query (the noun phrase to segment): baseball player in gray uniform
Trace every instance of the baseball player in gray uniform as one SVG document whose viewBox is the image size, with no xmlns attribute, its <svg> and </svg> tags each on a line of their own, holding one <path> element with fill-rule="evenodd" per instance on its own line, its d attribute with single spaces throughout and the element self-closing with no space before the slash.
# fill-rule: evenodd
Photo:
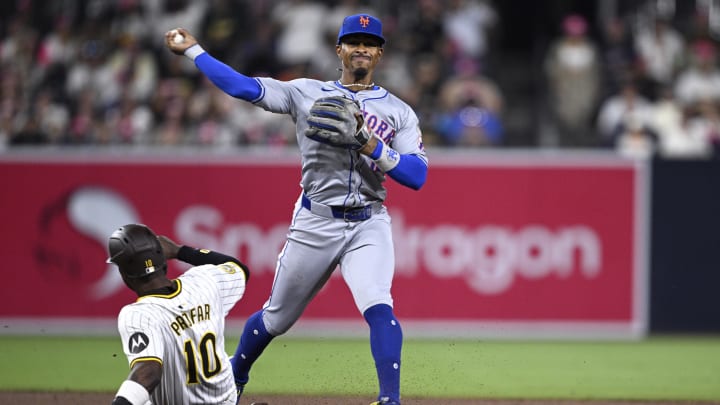
<svg viewBox="0 0 720 405">
<path fill-rule="evenodd" d="M 113 405 L 146 405 L 215 404 L 234 405 L 237 401 L 237 391 L 229 358 L 225 351 L 224 333 L 225 317 L 244 293 L 249 273 L 247 267 L 235 258 L 216 252 L 180 246 L 165 236 L 158 237 L 152 230 L 142 224 L 128 224 L 117 229 L 108 240 L 109 262 L 116 264 L 126 285 L 138 295 L 137 301 L 122 308 L 118 318 L 118 328 L 131 371 L 128 377 L 121 385 L 113 401 Z M 167 279 L 167 260 L 175 258 L 195 266 L 175 280 Z"/>
<path fill-rule="evenodd" d="M 338 266 L 359 310 L 369 325 L 371 350 L 377 371 L 379 390 L 376 404 L 399 404 L 402 331 L 393 311 L 391 288 L 394 271 L 394 250 L 391 232 L 391 221 L 385 206 L 386 190 L 383 184 L 387 176 L 412 189 L 420 189 L 425 182 L 428 167 L 417 116 L 408 105 L 372 81 L 373 71 L 383 55 L 385 41 L 380 20 L 366 13 L 346 17 L 338 34 L 336 49 L 342 72 L 339 80 L 324 81 L 302 78 L 289 81 L 245 76 L 210 56 L 187 30 L 179 28 L 166 32 L 166 45 L 172 52 L 190 57 L 202 73 L 227 94 L 250 102 L 269 111 L 290 115 L 296 124 L 298 144 L 302 159 L 301 192 L 295 205 L 287 240 L 278 258 L 272 291 L 263 308 L 248 318 L 232 363 L 239 395 L 248 381 L 250 368 L 273 338 L 288 331 Z"/>
</svg>

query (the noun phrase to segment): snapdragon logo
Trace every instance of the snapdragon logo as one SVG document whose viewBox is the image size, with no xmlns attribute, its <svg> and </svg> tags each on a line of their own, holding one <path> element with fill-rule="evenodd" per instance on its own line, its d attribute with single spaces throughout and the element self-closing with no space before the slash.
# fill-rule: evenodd
<svg viewBox="0 0 720 405">
<path fill-rule="evenodd" d="M 499 294 L 509 289 L 517 276 L 534 281 L 554 274 L 561 278 L 567 278 L 576 270 L 585 278 L 595 278 L 602 268 L 602 246 L 597 233 L 590 227 L 583 225 L 569 225 L 551 229 L 543 225 L 527 225 L 517 229 L 500 225 L 484 225 L 473 227 L 446 224 L 434 227 L 417 227 L 405 226 L 401 213 L 393 213 L 393 227 L 396 249 L 396 263 L 398 273 L 414 274 L 422 267 L 435 276 L 442 278 L 464 278 L 472 289 L 481 294 Z"/>
<path fill-rule="evenodd" d="M 401 212 L 396 211 L 392 213 L 396 256 L 396 274 L 413 276 L 423 269 L 439 278 L 463 278 L 475 292 L 486 295 L 499 294 L 509 290 L 518 277 L 530 280 L 539 280 L 553 275 L 564 279 L 576 273 L 588 279 L 598 276 L 602 266 L 602 245 L 597 233 L 590 227 L 580 224 L 561 226 L 552 229 L 543 225 L 528 225 L 518 228 L 501 225 L 481 225 L 474 227 L 451 224 L 432 226 L 411 226 L 406 224 Z M 251 223 L 227 224 L 221 211 L 211 206 L 189 206 L 177 217 L 175 233 L 184 243 L 230 253 L 242 257 L 254 271 L 273 271 L 278 254 L 285 241 L 288 225 L 278 224 L 266 231 Z"/>
</svg>

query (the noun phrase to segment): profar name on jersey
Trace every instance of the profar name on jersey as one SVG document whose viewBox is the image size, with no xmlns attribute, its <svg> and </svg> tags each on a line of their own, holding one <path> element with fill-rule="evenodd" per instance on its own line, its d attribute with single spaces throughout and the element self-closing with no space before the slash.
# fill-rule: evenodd
<svg viewBox="0 0 720 405">
<path fill-rule="evenodd" d="M 174 321 L 170 325 L 174 332 L 179 336 L 183 330 L 189 328 L 197 322 L 205 321 L 210 319 L 210 304 L 205 304 L 194 308 L 193 308 L 188 311 L 183 312 L 181 316 L 177 316 Z"/>
</svg>

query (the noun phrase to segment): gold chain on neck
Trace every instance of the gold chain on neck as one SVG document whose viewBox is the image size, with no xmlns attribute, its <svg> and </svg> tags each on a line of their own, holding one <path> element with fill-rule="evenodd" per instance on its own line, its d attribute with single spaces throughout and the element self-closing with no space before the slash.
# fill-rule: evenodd
<svg viewBox="0 0 720 405">
<path fill-rule="evenodd" d="M 375 83 L 365 84 L 359 83 L 345 84 L 339 81 L 338 82 L 339 84 L 344 87 L 350 87 L 355 86 L 365 88 L 365 89 L 374 87 L 375 85 Z"/>
</svg>

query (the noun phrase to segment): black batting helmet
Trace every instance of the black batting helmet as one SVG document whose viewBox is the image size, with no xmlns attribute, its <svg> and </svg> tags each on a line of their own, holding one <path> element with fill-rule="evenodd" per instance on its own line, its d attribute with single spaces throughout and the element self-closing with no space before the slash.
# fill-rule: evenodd
<svg viewBox="0 0 720 405">
<path fill-rule="evenodd" d="M 156 235 L 151 229 L 144 225 L 140 224 L 129 224 L 119 228 L 109 237 L 108 244 L 109 257 L 107 262 L 116 264 L 123 275 L 129 278 L 140 278 L 153 274 L 159 270 L 166 271 L 167 267 L 166 260 L 160 243 Z"/>
</svg>

